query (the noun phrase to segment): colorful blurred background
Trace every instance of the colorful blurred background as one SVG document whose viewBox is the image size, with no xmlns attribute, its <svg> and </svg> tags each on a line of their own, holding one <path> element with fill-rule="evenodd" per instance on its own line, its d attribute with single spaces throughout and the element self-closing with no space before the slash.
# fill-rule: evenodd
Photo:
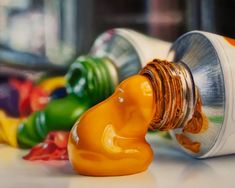
<svg viewBox="0 0 235 188">
<path fill-rule="evenodd" d="M 235 37 L 235 24 L 230 20 L 234 16 L 235 0 L 229 0 L 225 1 L 219 0 L 114 0 L 116 1 L 102 0 L 97 1 L 93 0 L 34 0 L 0 0 L 0 62 L 8 62 L 17 64 L 24 63 L 41 65 L 52 63 L 62 67 L 72 62 L 77 56 L 88 52 L 93 42 L 97 35 L 108 29 L 116 27 L 127 27 L 164 40 L 173 41 L 182 34 L 188 31 L 197 29 L 220 34 L 231 37 Z"/>
</svg>

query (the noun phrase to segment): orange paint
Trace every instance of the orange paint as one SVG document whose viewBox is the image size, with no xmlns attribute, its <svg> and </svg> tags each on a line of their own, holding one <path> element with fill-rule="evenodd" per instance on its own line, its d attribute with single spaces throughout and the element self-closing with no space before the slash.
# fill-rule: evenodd
<svg viewBox="0 0 235 188">
<path fill-rule="evenodd" d="M 89 110 L 85 113 L 75 125 L 71 131 L 68 146 L 68 152 L 70 161 L 74 168 L 77 172 L 84 175 L 101 176 L 108 176 L 132 174 L 146 170 L 153 158 L 153 153 L 150 145 L 146 142 L 145 138 L 148 128 L 167 131 L 167 130 L 183 128 L 187 119 L 188 123 L 183 131 L 198 133 L 204 129 L 203 122 L 205 123 L 201 107 L 201 102 L 200 97 L 197 97 L 198 101 L 194 108 L 194 112 L 192 120 L 188 120 L 189 109 L 187 105 L 190 101 L 186 101 L 188 88 L 186 87 L 185 72 L 182 66 L 165 61 L 155 59 L 140 71 L 140 75 L 133 76 L 121 83 L 117 88 L 112 96 Z M 193 152 L 200 152 L 200 142 L 194 142 L 183 134 L 177 134 L 176 138 L 181 145 Z"/>
<path fill-rule="evenodd" d="M 224 37 L 225 40 L 232 45 L 235 46 L 235 39 L 230 38 L 228 37 Z"/>
<path fill-rule="evenodd" d="M 195 153 L 197 153 L 201 150 L 200 149 L 201 144 L 199 142 L 195 142 L 193 141 L 188 137 L 183 134 L 176 134 L 176 138 L 179 143 L 180 144 L 185 148 Z"/>
<path fill-rule="evenodd" d="M 208 125 L 209 123 L 207 118 L 202 111 L 202 104 L 200 95 L 198 93 L 197 101 L 195 106 L 193 115 L 192 117 L 187 123 L 183 129 L 184 134 L 186 132 L 188 132 L 194 134 L 196 134 L 204 132 L 208 129 Z"/>
<path fill-rule="evenodd" d="M 197 134 L 205 132 L 208 128 L 208 123 L 209 125 L 208 119 L 204 114 L 202 110 L 202 102 L 199 93 L 197 93 L 197 100 L 192 117 L 186 124 L 183 129 L 183 133 L 186 133 Z M 176 134 L 176 138 L 179 144 L 183 146 L 185 148 L 191 151 L 191 152 L 198 153 L 200 152 L 201 145 L 199 142 L 195 142 L 193 141 L 184 134 Z"/>
<path fill-rule="evenodd" d="M 145 137 L 150 122 L 154 114 L 154 107 L 153 92 L 151 84 L 147 78 L 143 76 L 137 75 L 130 78 L 122 82 L 111 97 L 92 108 L 81 117 L 80 121 L 75 124 L 70 134 L 68 149 L 70 161 L 77 172 L 84 175 L 100 176 L 123 175 L 136 173 L 146 170 L 153 158 L 153 153 L 150 145 L 146 142 Z"/>
</svg>

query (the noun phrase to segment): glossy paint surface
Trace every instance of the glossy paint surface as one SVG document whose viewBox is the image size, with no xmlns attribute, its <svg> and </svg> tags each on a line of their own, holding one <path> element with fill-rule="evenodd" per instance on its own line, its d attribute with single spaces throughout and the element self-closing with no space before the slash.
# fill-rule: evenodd
<svg viewBox="0 0 235 188">
<path fill-rule="evenodd" d="M 153 154 L 149 144 L 146 142 L 145 137 L 148 127 L 153 115 L 153 105 L 154 107 L 153 92 L 149 80 L 143 76 L 137 75 L 129 78 L 124 81 L 118 86 L 113 95 L 106 100 L 87 111 L 75 125 L 71 132 L 69 141 L 68 150 L 70 160 L 76 171 L 81 174 L 95 176 L 111 176 L 132 174 L 146 170 L 153 158 Z"/>
</svg>

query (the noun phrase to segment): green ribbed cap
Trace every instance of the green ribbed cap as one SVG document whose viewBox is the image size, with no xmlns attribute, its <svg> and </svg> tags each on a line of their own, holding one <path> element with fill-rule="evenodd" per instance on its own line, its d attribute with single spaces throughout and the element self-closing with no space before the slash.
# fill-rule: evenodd
<svg viewBox="0 0 235 188">
<path fill-rule="evenodd" d="M 118 82 L 117 72 L 114 66 L 110 60 L 106 58 L 99 58 L 91 56 L 81 56 L 72 64 L 66 76 L 67 84 L 66 86 L 68 93 L 73 93 L 80 98 L 86 100 L 90 100 L 94 104 L 98 103 L 112 94 Z"/>
</svg>

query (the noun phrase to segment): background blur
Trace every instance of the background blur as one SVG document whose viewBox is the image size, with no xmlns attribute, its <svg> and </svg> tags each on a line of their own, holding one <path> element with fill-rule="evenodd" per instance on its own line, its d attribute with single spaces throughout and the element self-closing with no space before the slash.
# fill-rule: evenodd
<svg viewBox="0 0 235 188">
<path fill-rule="evenodd" d="M 62 65 L 71 63 L 77 56 L 88 52 L 93 42 L 97 35 L 106 30 L 115 27 L 125 27 L 132 28 L 148 35 L 169 41 L 173 41 L 182 34 L 188 31 L 197 29 L 211 32 L 235 38 L 235 22 L 232 21 L 235 16 L 235 0 L 132 0 L 34 0 L 0 0 L 0 62 L 21 62 L 41 64 L 50 63 Z"/>
</svg>

